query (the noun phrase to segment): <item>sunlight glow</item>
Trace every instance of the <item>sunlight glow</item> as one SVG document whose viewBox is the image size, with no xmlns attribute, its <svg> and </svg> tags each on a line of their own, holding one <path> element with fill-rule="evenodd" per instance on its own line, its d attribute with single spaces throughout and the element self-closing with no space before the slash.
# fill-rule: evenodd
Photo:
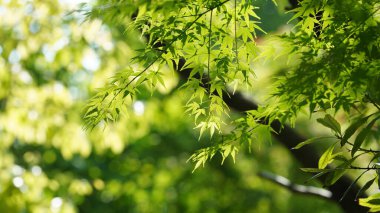
<svg viewBox="0 0 380 213">
<path fill-rule="evenodd" d="M 11 170 L 11 173 L 15 176 L 19 176 L 23 174 L 24 170 L 21 166 L 15 165 L 14 165 Z"/>
<path fill-rule="evenodd" d="M 9 55 L 9 58 L 8 59 L 9 63 L 14 64 L 18 63 L 20 60 L 20 56 L 17 50 L 14 49 L 14 51 L 13 49 Z"/>
<path fill-rule="evenodd" d="M 32 174 L 36 176 L 38 176 L 42 174 L 42 170 L 41 167 L 37 166 L 33 166 L 31 169 Z"/>
<path fill-rule="evenodd" d="M 62 198 L 58 197 L 54 197 L 51 201 L 50 205 L 51 209 L 58 209 L 62 206 L 63 202 Z"/>
<path fill-rule="evenodd" d="M 82 60 L 82 64 L 84 68 L 88 70 L 93 71 L 97 70 L 100 66 L 101 62 L 99 57 L 95 52 L 95 51 L 91 49 L 87 49 L 87 51 L 85 51 L 84 56 Z"/>
<path fill-rule="evenodd" d="M 24 185 L 24 181 L 22 177 L 14 177 L 12 181 L 14 186 L 18 188 L 20 188 Z"/>
<path fill-rule="evenodd" d="M 145 106 L 143 102 L 141 101 L 136 101 L 133 105 L 133 109 L 136 115 L 140 116 L 144 114 L 145 108 Z"/>
</svg>

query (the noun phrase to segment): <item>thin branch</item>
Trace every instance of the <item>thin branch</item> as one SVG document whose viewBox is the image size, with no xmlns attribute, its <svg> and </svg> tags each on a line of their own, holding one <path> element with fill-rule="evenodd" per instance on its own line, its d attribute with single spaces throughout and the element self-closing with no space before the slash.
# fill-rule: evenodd
<svg viewBox="0 0 380 213">
<path fill-rule="evenodd" d="M 257 174 L 261 177 L 271 181 L 281 186 L 282 186 L 291 191 L 299 194 L 306 195 L 315 196 L 327 199 L 331 199 L 332 195 L 333 195 L 331 191 L 321 188 L 310 186 L 301 185 L 292 183 L 291 181 L 286 178 L 282 176 L 273 174 L 268 172 L 260 172 Z"/>
<path fill-rule="evenodd" d="M 373 167 L 363 167 L 351 166 L 347 168 L 341 168 L 344 169 L 359 170 L 377 170 L 377 168 Z"/>
<path fill-rule="evenodd" d="M 363 148 L 359 148 L 358 151 L 362 151 L 368 153 L 380 153 L 380 151 L 378 150 L 367 149 Z M 354 146 L 354 144 L 348 141 L 346 143 L 352 146 Z"/>
</svg>

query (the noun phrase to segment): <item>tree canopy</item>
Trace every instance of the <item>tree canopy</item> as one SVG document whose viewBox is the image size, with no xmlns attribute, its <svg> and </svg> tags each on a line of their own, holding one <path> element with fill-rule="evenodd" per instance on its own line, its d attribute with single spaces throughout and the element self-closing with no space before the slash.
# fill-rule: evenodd
<svg viewBox="0 0 380 213">
<path fill-rule="evenodd" d="M 333 195 L 313 194 L 335 201 L 345 210 L 379 212 L 378 198 L 380 194 L 373 193 L 378 186 L 380 158 L 378 122 L 380 114 L 380 5 L 377 0 L 270 1 L 246 0 L 149 1 L 107 0 L 74 5 L 67 1 L 3 1 L 0 7 L 1 29 L 0 60 L 0 166 L 5 175 L 0 177 L 0 210 L 15 212 L 32 211 L 74 212 L 78 211 L 117 212 L 127 209 L 133 212 L 197 212 L 202 211 L 211 212 L 230 211 L 291 212 L 305 206 L 316 211 L 341 211 L 329 201 L 295 197 L 260 178 L 255 174 L 264 168 L 294 180 L 329 189 Z M 277 141 L 292 149 L 290 155 Z M 313 176 L 294 171 L 299 168 Z M 285 184 L 281 184 L 296 192 L 300 191 Z M 271 175 L 260 173 L 269 180 Z M 290 156 L 294 155 L 301 165 Z"/>
</svg>

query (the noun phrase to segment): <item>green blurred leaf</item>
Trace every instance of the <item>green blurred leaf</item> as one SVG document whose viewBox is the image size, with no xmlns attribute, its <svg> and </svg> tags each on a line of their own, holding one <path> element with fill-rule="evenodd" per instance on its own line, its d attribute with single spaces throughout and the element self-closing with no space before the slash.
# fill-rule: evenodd
<svg viewBox="0 0 380 213">
<path fill-rule="evenodd" d="M 311 168 L 300 168 L 302 171 L 307 172 L 313 173 L 326 172 L 331 172 L 337 170 L 335 169 L 327 169 Z"/>
<path fill-rule="evenodd" d="M 310 178 L 305 181 L 305 183 L 307 183 L 314 179 L 315 179 L 323 175 L 328 173 L 330 171 L 322 171 L 324 172 L 320 172 L 314 175 Z"/>
<path fill-rule="evenodd" d="M 353 163 L 356 158 L 357 157 L 355 157 L 339 165 L 335 168 L 337 170 L 329 174 L 328 175 L 325 180 L 325 185 L 328 186 L 332 185 L 344 175 L 347 171 L 347 170 L 352 163 Z"/>
<path fill-rule="evenodd" d="M 363 128 L 357 136 L 354 142 L 353 147 L 351 151 L 351 156 L 355 156 L 354 155 L 359 149 L 368 135 L 370 133 L 371 129 L 375 123 L 380 117 L 380 116 L 379 116 L 375 118 L 364 128 Z"/>
<path fill-rule="evenodd" d="M 314 137 L 316 138 L 312 138 L 298 144 L 294 147 L 291 149 L 295 150 L 300 148 L 306 145 L 321 141 L 322 141 L 326 139 L 330 139 L 334 137 Z"/>
<path fill-rule="evenodd" d="M 368 117 L 361 118 L 354 122 L 347 128 L 341 141 L 341 145 L 343 146 L 347 141 L 357 130 L 357 129 L 365 123 L 369 117 L 367 116 Z"/>
<path fill-rule="evenodd" d="M 357 198 L 363 194 L 366 190 L 370 188 L 376 179 L 377 177 L 374 178 L 366 182 L 361 188 L 358 192 L 355 197 L 355 200 L 357 200 Z"/>
<path fill-rule="evenodd" d="M 369 171 L 370 170 L 365 170 L 367 171 L 362 172 L 350 185 L 345 191 L 339 201 L 341 202 L 345 197 L 349 191 L 357 182 L 365 173 Z"/>
<path fill-rule="evenodd" d="M 321 118 L 317 119 L 318 122 L 325 126 L 329 128 L 339 135 L 341 135 L 341 128 L 340 124 L 330 115 L 328 114 L 327 113 L 323 119 Z"/>
</svg>

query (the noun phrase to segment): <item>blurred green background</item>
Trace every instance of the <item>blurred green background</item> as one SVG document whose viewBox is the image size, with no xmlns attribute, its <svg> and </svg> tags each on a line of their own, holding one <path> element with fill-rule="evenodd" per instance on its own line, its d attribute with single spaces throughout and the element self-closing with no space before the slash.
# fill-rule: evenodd
<svg viewBox="0 0 380 213">
<path fill-rule="evenodd" d="M 178 85 L 178 78 L 169 71 L 164 71 L 167 88 L 160 88 L 154 93 L 142 90 L 137 101 L 127 108 L 131 112 L 115 124 L 101 125 L 92 131 L 83 131 L 81 112 L 84 103 L 118 71 L 129 65 L 130 60 L 135 54 L 133 50 L 142 45 L 138 35 L 125 34 L 119 26 L 113 26 L 109 20 L 106 25 L 100 20 L 87 21 L 82 13 L 72 11 L 79 8 L 80 1 L 71 0 L 0 0 L 0 212 L 102 212 L 322 212 L 340 212 L 338 205 L 326 200 L 293 194 L 285 189 L 257 176 L 259 171 L 267 171 L 284 176 L 297 183 L 303 183 L 308 177 L 299 170 L 300 165 L 292 159 L 290 152 L 275 141 L 270 145 L 264 137 L 261 144 L 254 144 L 251 152 L 242 149 L 235 165 L 230 158 L 222 165 L 219 157 L 192 174 L 193 164 L 185 162 L 194 151 L 211 143 L 205 139 L 198 141 L 199 133 L 195 130 L 192 118 L 184 115 L 184 103 L 188 94 L 172 90 Z M 263 29 L 267 31 L 280 31 L 287 28 L 286 23 L 290 15 L 284 15 L 285 1 L 278 1 L 279 7 L 275 7 L 272 2 L 263 0 L 256 3 L 262 8 L 257 12 L 263 19 Z M 257 87 L 266 82 L 268 66 L 277 68 L 279 64 L 266 64 L 259 76 Z"/>
</svg>

